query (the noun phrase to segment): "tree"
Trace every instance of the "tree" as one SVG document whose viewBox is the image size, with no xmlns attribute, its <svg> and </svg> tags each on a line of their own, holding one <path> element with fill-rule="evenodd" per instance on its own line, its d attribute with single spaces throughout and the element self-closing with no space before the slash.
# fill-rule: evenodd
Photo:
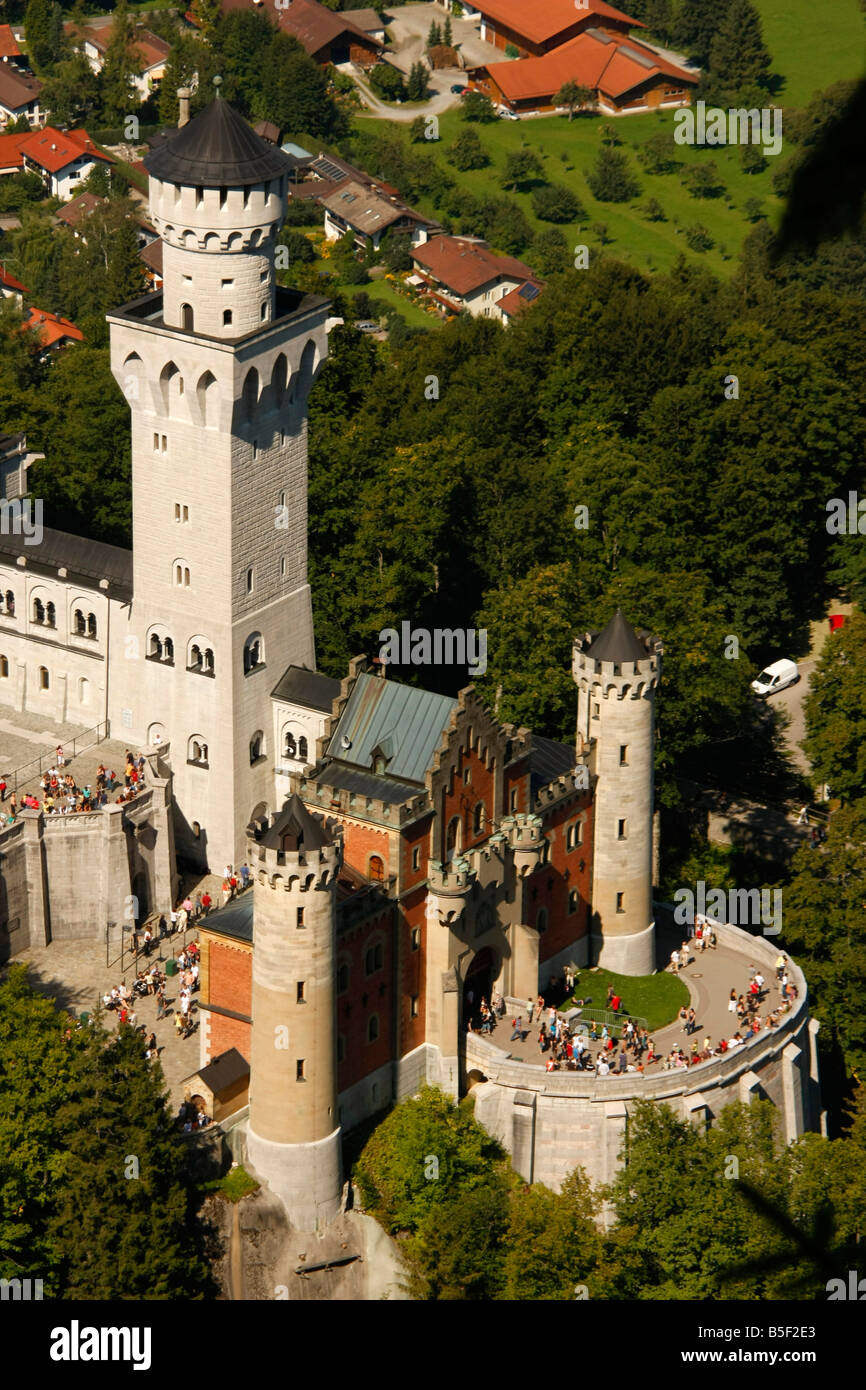
<svg viewBox="0 0 866 1390">
<path fill-rule="evenodd" d="M 632 174 L 627 157 L 624 153 L 604 146 L 599 152 L 594 169 L 587 176 L 587 182 L 593 195 L 598 201 L 609 202 L 623 202 L 631 200 L 639 194 L 641 188 Z"/>
<path fill-rule="evenodd" d="M 771 57 L 764 43 L 760 15 L 750 0 L 731 0 L 711 44 L 709 57 L 710 79 L 714 91 L 733 100 L 751 87 L 766 88 L 770 77 Z"/>
<path fill-rule="evenodd" d="M 411 237 L 406 233 L 396 233 L 390 230 L 384 237 L 381 249 L 383 262 L 391 272 L 396 273 L 407 271 L 412 268 L 411 243 Z"/>
<path fill-rule="evenodd" d="M 432 1209 L 442 1214 L 460 1194 L 486 1189 L 503 1157 L 501 1148 L 474 1119 L 470 1108 L 457 1105 L 439 1089 L 425 1085 L 418 1094 L 399 1104 L 374 1131 L 357 1161 L 354 1177 L 362 1192 L 365 1205 L 391 1234 L 406 1230 L 414 1234 Z"/>
<path fill-rule="evenodd" d="M 220 0 L 192 0 L 191 11 L 200 32 L 205 38 L 209 38 L 220 16 L 221 11 Z"/>
<path fill-rule="evenodd" d="M 637 152 L 639 160 L 650 174 L 668 173 L 676 167 L 678 162 L 675 156 L 675 148 L 672 142 L 670 133 L 659 131 L 653 135 L 639 147 Z"/>
<path fill-rule="evenodd" d="M 753 197 L 746 199 L 743 205 L 743 211 L 748 220 L 754 223 L 766 217 L 766 213 L 763 204 L 760 199 Z"/>
<path fill-rule="evenodd" d="M 482 123 L 492 123 L 499 120 L 493 104 L 487 96 L 478 91 L 466 91 L 461 98 L 461 113 L 464 120 Z"/>
<path fill-rule="evenodd" d="M 672 36 L 677 46 L 681 47 L 702 66 L 708 62 L 712 42 L 732 0 L 683 0 L 677 11 Z"/>
<path fill-rule="evenodd" d="M 532 190 L 531 198 L 533 211 L 540 220 L 556 223 L 564 223 L 582 220 L 586 217 L 586 210 L 573 192 L 563 185 L 545 185 Z"/>
<path fill-rule="evenodd" d="M 451 17 L 449 13 L 446 17 L 442 31 L 441 40 L 442 44 L 446 46 L 452 46 L 453 40 Z"/>
<path fill-rule="evenodd" d="M 671 0 L 645 0 L 641 17 L 648 31 L 659 38 L 665 43 L 670 43 L 673 25 L 673 9 Z"/>
<path fill-rule="evenodd" d="M 721 196 L 726 189 L 720 173 L 717 161 L 706 161 L 688 167 L 682 177 L 694 197 L 703 198 L 715 198 Z"/>
<path fill-rule="evenodd" d="M 584 1172 L 579 1167 L 564 1180 L 559 1195 L 539 1183 L 524 1187 L 513 1194 L 509 1206 L 509 1219 L 503 1264 L 505 1279 L 504 1299 L 574 1301 L 576 1282 L 587 1283 L 602 1258 L 603 1241 L 595 1221 L 599 1206 Z"/>
<path fill-rule="evenodd" d="M 809 692 L 804 702 L 807 733 L 803 745 L 817 779 L 830 785 L 834 795 L 846 800 L 866 797 L 866 615 L 855 611 L 826 642 L 811 679 Z"/>
<path fill-rule="evenodd" d="M 279 32 L 274 35 L 271 31 L 261 59 L 260 74 L 250 99 L 251 114 L 256 118 L 271 120 L 283 130 L 300 129 L 319 136 L 339 137 L 347 128 L 347 118 L 329 95 L 326 75 L 293 36 Z M 239 19 L 247 15 L 242 11 L 231 14 L 227 18 Z M 402 78 L 397 73 L 398 84 L 402 91 Z"/>
<path fill-rule="evenodd" d="M 87 58 L 83 52 L 75 52 L 67 59 L 56 64 L 43 89 L 42 102 L 48 112 L 52 123 L 72 125 L 87 120 L 99 105 L 99 84 L 97 75 L 93 71 Z"/>
<path fill-rule="evenodd" d="M 41 74 L 47 74 L 63 56 L 64 46 L 62 23 L 62 12 L 55 0 L 28 0 L 25 16 L 28 54 L 35 70 Z"/>
<path fill-rule="evenodd" d="M 316 257 L 315 249 L 307 236 L 290 226 L 283 226 L 278 238 L 278 244 L 287 247 L 289 254 L 289 263 L 290 267 L 299 263 L 310 264 L 315 261 Z"/>
<path fill-rule="evenodd" d="M 113 19 L 104 62 L 99 81 L 103 118 L 108 126 L 120 123 L 133 105 L 139 105 L 139 99 L 135 91 L 132 75 L 141 58 L 135 44 L 135 21 L 128 8 L 128 0 L 118 0 Z"/>
<path fill-rule="evenodd" d="M 767 161 L 760 145 L 744 144 L 740 150 L 740 166 L 746 173 L 755 174 L 763 172 L 767 165 Z"/>
<path fill-rule="evenodd" d="M 461 1300 L 492 1300 L 501 1296 L 504 1284 L 502 1253 L 508 1218 L 507 1190 L 503 1181 L 494 1179 L 479 1189 L 457 1192 L 447 1205 L 438 1205 L 420 1219 L 416 1238 L 408 1246 L 411 1271 L 410 1292 L 416 1299 L 446 1301 Z"/>
<path fill-rule="evenodd" d="M 714 247 L 714 240 L 708 229 L 702 224 L 697 223 L 685 229 L 685 240 L 691 250 L 701 253 L 707 252 Z"/>
<path fill-rule="evenodd" d="M 663 207 L 656 198 L 650 197 L 643 206 L 644 213 L 650 221 L 666 221 L 666 216 Z"/>
<path fill-rule="evenodd" d="M 409 101 L 425 101 L 429 92 L 429 82 L 428 71 L 423 62 L 418 61 L 412 64 L 406 84 L 406 96 Z"/>
<path fill-rule="evenodd" d="M 405 98 L 406 90 L 403 78 L 398 69 L 385 62 L 374 65 L 370 77 L 370 83 L 374 90 L 387 101 L 399 102 Z"/>
<path fill-rule="evenodd" d="M 543 168 L 540 160 L 536 154 L 529 150 L 510 151 L 506 156 L 502 181 L 503 187 L 513 189 L 523 186 L 543 176 Z"/>
<path fill-rule="evenodd" d="M 589 104 L 594 99 L 594 93 L 592 89 L 581 85 L 570 79 L 562 85 L 554 96 L 554 106 L 567 106 L 569 122 L 571 121 L 575 111 Z"/>
<path fill-rule="evenodd" d="M 485 167 L 490 161 L 488 156 L 481 143 L 480 138 L 476 130 L 470 128 L 460 132 L 457 138 L 448 149 L 447 156 L 449 162 L 461 171 Z"/>
<path fill-rule="evenodd" d="M 426 46 L 429 49 L 442 44 L 442 32 L 438 21 L 432 21 L 428 30 Z"/>
<path fill-rule="evenodd" d="M 557 227 L 550 227 L 538 232 L 534 238 L 530 249 L 532 264 L 543 276 L 571 269 L 573 264 L 572 256 L 564 233 Z"/>
</svg>

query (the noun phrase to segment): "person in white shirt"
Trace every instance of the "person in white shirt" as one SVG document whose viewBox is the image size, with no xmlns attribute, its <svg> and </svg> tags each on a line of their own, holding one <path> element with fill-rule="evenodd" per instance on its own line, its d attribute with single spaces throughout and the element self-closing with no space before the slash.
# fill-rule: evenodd
<svg viewBox="0 0 866 1390">
<path fill-rule="evenodd" d="M 600 1076 L 607 1076 L 610 1071 L 609 1065 L 602 1054 L 597 1063 L 597 1074 Z"/>
</svg>

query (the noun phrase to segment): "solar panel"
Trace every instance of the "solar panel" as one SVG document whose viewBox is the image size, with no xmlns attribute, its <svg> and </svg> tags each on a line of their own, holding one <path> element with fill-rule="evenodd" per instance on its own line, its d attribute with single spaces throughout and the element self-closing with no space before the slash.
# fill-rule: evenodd
<svg viewBox="0 0 866 1390">
<path fill-rule="evenodd" d="M 324 157 L 320 157 L 313 161 L 311 167 L 325 178 L 332 180 L 337 180 L 345 177 L 344 171 L 332 161 Z"/>
<path fill-rule="evenodd" d="M 539 287 L 529 283 L 525 283 L 518 291 L 519 295 L 529 302 L 535 299 L 540 292 Z"/>
<path fill-rule="evenodd" d="M 620 46 L 620 52 L 634 61 L 647 68 L 653 68 L 657 65 L 655 59 L 649 57 L 624 44 Z"/>
</svg>

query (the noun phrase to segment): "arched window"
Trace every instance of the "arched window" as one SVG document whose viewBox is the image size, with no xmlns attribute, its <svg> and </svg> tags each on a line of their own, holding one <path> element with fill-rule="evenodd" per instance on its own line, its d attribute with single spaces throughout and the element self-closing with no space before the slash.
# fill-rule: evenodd
<svg viewBox="0 0 866 1390">
<path fill-rule="evenodd" d="M 55 604 L 49 601 L 46 606 L 46 624 L 51 627 L 56 627 L 56 611 Z"/>
<path fill-rule="evenodd" d="M 297 752 L 297 745 L 293 734 L 289 731 L 285 736 L 285 756 L 292 759 L 296 758 Z"/>
<path fill-rule="evenodd" d="M 45 622 L 45 610 L 44 605 L 39 598 L 35 598 L 33 604 L 33 618 L 34 622 L 41 624 Z"/>
<path fill-rule="evenodd" d="M 301 760 L 306 760 L 308 756 L 308 742 L 306 736 L 300 736 L 298 743 L 298 755 Z"/>
<path fill-rule="evenodd" d="M 90 682 L 85 678 L 79 679 L 79 703 L 86 706 L 90 701 Z"/>
<path fill-rule="evenodd" d="M 173 642 L 162 625 L 156 625 L 148 631 L 146 640 L 147 644 L 146 656 L 148 660 L 163 662 L 167 664 L 173 664 L 174 652 Z"/>
<path fill-rule="evenodd" d="M 164 658 L 167 663 L 173 663 L 174 651 L 173 640 L 167 636 L 163 641 Z"/>
<path fill-rule="evenodd" d="M 95 615 L 92 612 L 87 615 L 87 635 L 91 638 L 95 639 L 97 636 L 97 623 Z"/>
<path fill-rule="evenodd" d="M 158 660 L 162 660 L 163 650 L 163 644 L 159 636 L 155 633 L 151 633 L 149 640 L 149 647 L 148 656 Z"/>
<path fill-rule="evenodd" d="M 75 635 L 82 636 L 86 635 L 86 625 L 84 613 L 81 609 L 76 609 L 74 612 L 73 622 Z"/>
<path fill-rule="evenodd" d="M 462 824 L 459 816 L 455 816 L 449 821 L 446 832 L 446 860 L 452 858 L 461 851 L 462 843 Z"/>
<path fill-rule="evenodd" d="M 187 303 L 181 304 L 181 327 L 184 332 L 192 333 L 194 330 L 194 318 L 192 306 Z"/>
<path fill-rule="evenodd" d="M 204 671 L 213 674 L 214 672 L 214 656 L 212 648 L 206 648 L 203 655 L 203 667 Z"/>
<path fill-rule="evenodd" d="M 188 761 L 197 765 L 204 766 L 208 766 L 208 744 L 199 736 L 194 736 L 190 738 L 188 746 Z"/>
<path fill-rule="evenodd" d="M 256 731 L 250 742 L 250 760 L 251 766 L 265 756 L 265 746 L 264 735 L 262 731 Z"/>
<path fill-rule="evenodd" d="M 174 562 L 173 569 L 175 587 L 190 587 L 190 570 L 183 560 L 179 559 Z"/>
<path fill-rule="evenodd" d="M 245 378 L 242 390 L 242 404 L 244 415 L 248 421 L 252 421 L 255 414 L 259 393 L 259 377 L 255 368 L 250 368 Z"/>
<path fill-rule="evenodd" d="M 379 1036 L 379 1020 L 376 1014 L 370 1016 L 368 1022 L 367 1037 L 369 1043 L 377 1040 Z"/>
<path fill-rule="evenodd" d="M 208 370 L 199 379 L 196 389 L 196 397 L 202 426 L 213 428 L 218 424 L 219 387 L 213 373 Z"/>
<path fill-rule="evenodd" d="M 9 665 L 8 658 L 4 655 L 0 655 L 0 678 L 8 678 L 9 672 Z"/>
<path fill-rule="evenodd" d="M 39 669 L 39 689 L 46 692 L 50 687 L 50 679 L 48 669 L 42 665 Z"/>
<path fill-rule="evenodd" d="M 573 889 L 569 891 L 568 900 L 568 909 L 569 915 L 572 915 L 578 911 L 580 898 L 578 889 Z"/>
<path fill-rule="evenodd" d="M 583 836 L 583 822 L 579 820 L 570 824 L 567 830 L 566 841 L 567 851 L 571 851 L 582 844 Z"/>
<path fill-rule="evenodd" d="M 223 326 L 231 326 L 233 319 L 233 313 L 231 309 L 225 309 L 223 312 Z"/>
<path fill-rule="evenodd" d="M 483 833 L 485 821 L 485 806 L 483 802 L 476 803 L 473 813 L 473 832 L 474 836 L 478 836 Z"/>
<path fill-rule="evenodd" d="M 196 669 L 201 667 L 202 663 L 202 656 L 200 648 L 195 644 L 193 644 L 190 649 L 190 669 Z"/>
<path fill-rule="evenodd" d="M 546 931 L 548 923 L 548 914 L 547 909 L 542 907 L 538 911 L 536 919 L 536 929 L 540 935 Z"/>
<path fill-rule="evenodd" d="M 337 994 L 340 995 L 346 993 L 349 987 L 350 971 L 349 963 L 343 962 L 338 966 L 337 975 Z"/>
<path fill-rule="evenodd" d="M 6 593 L 6 612 L 8 616 L 14 616 L 15 612 L 15 600 L 13 591 L 9 590 Z"/>
<path fill-rule="evenodd" d="M 262 637 L 260 632 L 252 632 L 245 641 L 243 652 L 243 665 L 244 675 L 262 667 L 265 663 L 264 651 Z"/>
<path fill-rule="evenodd" d="M 371 855 L 369 861 L 368 877 L 372 882 L 383 883 L 385 878 L 385 874 L 384 863 L 381 857 L 377 855 Z"/>
</svg>

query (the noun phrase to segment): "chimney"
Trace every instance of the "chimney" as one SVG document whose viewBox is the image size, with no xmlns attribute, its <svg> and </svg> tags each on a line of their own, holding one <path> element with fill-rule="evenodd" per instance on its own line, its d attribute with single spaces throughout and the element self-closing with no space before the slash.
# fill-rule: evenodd
<svg viewBox="0 0 866 1390">
<path fill-rule="evenodd" d="M 177 89 L 177 93 L 179 105 L 179 110 L 178 129 L 182 129 L 190 120 L 189 111 L 190 89 L 187 87 Z"/>
</svg>

